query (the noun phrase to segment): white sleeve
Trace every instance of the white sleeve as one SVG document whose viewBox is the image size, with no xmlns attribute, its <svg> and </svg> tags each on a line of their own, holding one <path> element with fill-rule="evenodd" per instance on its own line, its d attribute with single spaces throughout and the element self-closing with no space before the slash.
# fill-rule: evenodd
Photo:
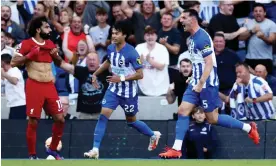
<svg viewBox="0 0 276 166">
<path fill-rule="evenodd" d="M 18 79 L 19 81 L 22 76 L 22 73 L 20 71 L 17 67 L 15 67 L 13 68 L 12 69 L 8 74 L 12 77 L 14 77 Z"/>
</svg>

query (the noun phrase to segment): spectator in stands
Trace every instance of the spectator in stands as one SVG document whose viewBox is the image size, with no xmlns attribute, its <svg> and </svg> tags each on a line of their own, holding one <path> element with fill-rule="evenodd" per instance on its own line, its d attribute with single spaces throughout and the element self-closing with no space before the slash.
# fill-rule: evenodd
<svg viewBox="0 0 276 166">
<path fill-rule="evenodd" d="M 174 25 L 179 21 L 181 13 L 185 10 L 179 6 L 178 1 L 174 0 L 173 1 L 171 0 L 164 0 L 164 5 L 168 12 L 169 10 L 173 17 L 173 20 L 177 21 L 175 22 L 174 23 L 173 25 Z"/>
<path fill-rule="evenodd" d="M 162 28 L 159 30 L 158 35 L 158 39 L 159 43 L 163 45 L 168 49 L 169 53 L 170 62 L 169 63 L 170 67 L 175 68 L 176 68 L 178 60 L 180 48 L 181 43 L 180 42 L 181 38 L 180 37 L 180 33 L 177 29 L 173 27 L 173 16 L 169 13 L 164 13 L 162 16 L 161 20 Z"/>
<path fill-rule="evenodd" d="M 273 76 L 268 74 L 268 73 L 265 66 L 261 64 L 257 65 L 255 68 L 255 72 L 256 76 L 261 77 L 265 80 L 266 80 L 268 84 L 272 90 L 274 96 L 276 96 L 276 77 Z"/>
<path fill-rule="evenodd" d="M 265 19 L 266 13 L 266 11 L 263 4 L 257 3 L 254 5 L 254 9 L 253 13 L 254 19 L 249 21 L 246 25 L 247 29 L 248 29 L 247 34 L 244 38 L 249 38 L 248 49 L 248 51 L 246 57 L 246 63 L 250 65 L 253 69 L 259 64 L 263 64 L 266 68 L 269 74 L 272 74 L 273 66 L 273 61 L 272 46 L 273 44 L 276 40 L 276 24 L 272 21 L 266 18 Z"/>
<path fill-rule="evenodd" d="M 7 25 L 5 30 L 6 32 L 11 33 L 11 35 L 15 38 L 17 43 L 20 43 L 24 38 L 25 40 L 25 32 L 23 30 L 18 24 L 11 20 L 11 8 L 8 6 L 1 6 L 1 19 L 6 21 L 6 25 Z"/>
<path fill-rule="evenodd" d="M 23 20 L 25 25 L 25 29 L 26 29 L 29 22 L 33 17 L 48 16 L 46 15 L 47 11 L 47 8 L 43 2 L 41 1 L 37 2 L 36 6 L 35 6 L 33 14 L 29 13 L 26 9 L 25 7 L 24 9 L 24 1 L 17 1 L 17 8 L 19 12 L 19 13 Z"/>
<path fill-rule="evenodd" d="M 64 29 L 64 33 L 62 36 L 63 40 L 62 44 L 62 48 L 65 55 L 69 60 L 70 61 L 72 61 L 73 55 L 73 53 L 81 53 L 78 51 L 83 51 L 86 55 L 88 52 L 92 52 L 95 51 L 94 45 L 92 39 L 89 35 L 88 33 L 88 29 L 84 31 L 87 31 L 85 32 L 83 31 L 83 27 L 82 22 L 80 17 L 76 16 L 74 16 L 70 25 L 70 29 L 69 27 L 65 27 Z M 88 50 L 86 49 L 85 51 L 85 47 L 87 47 L 88 45 Z M 84 42 L 85 40 L 87 43 L 87 44 Z"/>
<path fill-rule="evenodd" d="M 157 34 L 156 30 L 149 26 L 147 26 L 145 30 L 145 32 L 144 37 L 146 42 L 141 44 L 137 45 L 136 50 L 140 56 L 141 61 L 143 65 L 143 79 L 139 80 L 138 81 L 138 85 L 143 95 L 152 96 L 160 96 L 166 94 L 167 89 L 169 86 L 169 78 L 168 71 L 169 59 L 169 55 L 168 51 L 165 46 L 162 45 L 156 42 L 157 38 Z"/>
<path fill-rule="evenodd" d="M 12 58 L 11 55 L 7 54 L 2 54 L 1 57 L 1 78 L 4 82 L 5 86 L 5 91 L 7 102 L 7 107 L 10 107 L 10 110 L 9 119 L 26 119 L 26 104 L 25 91 L 25 87 L 24 80 L 22 74 L 18 68 L 16 67 L 11 67 L 10 63 Z"/>
<path fill-rule="evenodd" d="M 135 34 L 136 44 L 139 44 L 144 42 L 143 35 L 144 37 L 144 30 L 147 25 L 151 25 L 150 26 L 158 31 L 161 29 L 161 22 L 160 24 L 161 15 L 166 12 L 167 12 L 167 9 L 165 8 L 157 12 L 155 12 L 155 6 L 152 0 L 146 0 L 142 2 L 141 7 L 141 13 L 139 12 L 133 11 L 128 5 L 126 0 L 123 0 L 121 6 L 121 8 L 123 12 L 126 16 L 132 20 L 133 25 Z"/>
<path fill-rule="evenodd" d="M 1 19 L 1 30 L 5 31 L 6 28 L 7 30 L 7 22 L 5 20 Z"/>
<path fill-rule="evenodd" d="M 204 21 L 207 21 L 205 22 L 210 23 L 211 18 L 215 15 L 218 14 L 220 9 L 219 8 L 219 1 L 215 0 L 210 0 L 212 1 L 200 1 L 201 4 L 200 5 L 199 17 Z"/>
<path fill-rule="evenodd" d="M 141 11 L 141 4 L 137 3 L 137 1 L 135 0 L 128 0 L 127 4 L 128 4 L 130 8 L 134 11 L 139 12 Z"/>
<path fill-rule="evenodd" d="M 89 34 L 91 37 L 95 46 L 95 48 L 100 59 L 100 63 L 104 62 L 103 61 L 103 57 L 106 56 L 107 52 L 106 52 L 108 44 L 107 46 L 106 41 L 109 34 L 109 31 L 110 27 L 107 23 L 108 15 L 105 9 L 103 8 L 98 8 L 96 12 L 96 17 L 98 24 L 97 26 L 93 27 L 89 30 Z"/>
<path fill-rule="evenodd" d="M 55 8 L 51 8 L 51 12 L 50 19 L 52 22 L 52 23 L 57 31 L 58 33 L 62 34 L 65 27 L 69 27 L 70 25 L 71 20 L 72 22 L 73 13 L 71 9 L 70 8 L 62 9 L 59 14 L 57 19 L 54 14 L 54 12 Z"/>
<path fill-rule="evenodd" d="M 219 91 L 224 94 L 227 95 L 229 95 L 230 90 L 231 90 L 234 83 L 235 83 L 236 79 L 235 67 L 236 63 L 241 62 L 241 61 L 236 53 L 232 50 L 226 47 L 225 46 L 225 39 L 223 34 L 221 33 L 215 33 L 213 41 L 216 58 L 217 67 L 217 71 L 220 84 L 219 85 Z"/>
<path fill-rule="evenodd" d="M 244 95 L 244 101 L 246 104 L 249 110 L 249 114 L 247 118 L 251 120 L 255 120 L 268 119 L 272 118 L 275 114 L 275 109 L 272 102 L 273 97 L 273 93 L 267 82 L 262 78 L 250 74 L 248 65 L 244 63 L 238 63 L 236 66 L 236 70 L 237 78 L 236 82 L 233 87 L 233 91 L 237 91 L 238 94 L 238 88 L 234 89 L 235 85 L 236 84 L 242 88 L 241 92 L 239 93 L 244 92 L 243 97 Z M 229 103 L 229 97 L 227 100 L 228 100 Z"/>
<path fill-rule="evenodd" d="M 212 17 L 208 29 L 211 36 L 213 38 L 215 33 L 217 32 L 221 32 L 223 33 L 226 40 L 226 47 L 235 51 L 238 51 L 239 47 L 239 39 L 240 35 L 246 32 L 246 28 L 242 27 L 240 28 L 235 17 L 232 15 L 234 8 L 234 7 L 231 1 L 220 1 L 220 6 L 219 4 L 220 9 L 220 13 L 219 13 Z"/>
<path fill-rule="evenodd" d="M 190 125 L 187 133 L 185 138 L 185 142 L 182 147 L 182 154 L 183 158 L 192 159 L 212 159 L 216 148 L 217 142 L 217 133 L 213 126 L 205 121 L 206 119 L 204 112 L 204 109 L 201 107 L 196 107 L 192 112 L 192 118 L 195 120 Z"/>
<path fill-rule="evenodd" d="M 84 10 L 83 15 L 83 23 L 84 25 L 88 25 L 90 27 L 96 26 L 97 25 L 97 21 L 95 17 L 96 15 L 96 9 L 99 8 L 104 8 L 107 12 L 108 14 L 110 10 L 109 4 L 107 2 L 103 1 L 87 1 L 87 3 Z"/>
<path fill-rule="evenodd" d="M 167 92 L 166 98 L 169 104 L 171 104 L 175 102 L 177 96 L 178 106 L 181 104 L 183 95 L 188 85 L 188 81 L 187 80 L 191 77 L 192 73 L 192 63 L 189 59 L 185 58 L 180 61 L 179 73 L 174 77 L 173 83 L 170 86 Z M 177 118 L 177 115 L 176 116 Z"/>
<path fill-rule="evenodd" d="M 97 90 L 92 84 L 92 75 L 99 67 L 99 59 L 97 54 L 95 53 L 91 53 L 87 55 L 87 67 L 78 66 L 74 66 L 63 62 L 60 67 L 71 74 L 73 74 L 79 81 L 80 82 L 79 87 L 79 91 L 77 108 L 77 112 L 80 112 L 78 119 L 97 119 L 102 107 L 101 104 L 106 90 L 108 86 L 108 83 L 106 82 L 106 78 L 109 74 L 107 70 L 101 74 L 97 77 L 99 86 Z"/>
<path fill-rule="evenodd" d="M 8 54 L 12 56 L 13 56 L 15 49 L 14 49 L 6 44 L 7 41 L 6 32 L 5 33 L 2 29 L 1 32 L 1 55 L 4 54 Z"/>
<path fill-rule="evenodd" d="M 130 28 L 131 27 L 129 36 L 127 38 L 127 42 L 133 46 L 136 46 L 136 40 L 134 34 L 134 28 L 133 28 L 131 19 L 127 18 L 125 14 L 122 12 L 121 7 L 121 3 L 114 3 L 112 7 L 112 15 L 114 20 L 113 20 L 111 25 L 114 25 L 115 22 L 124 20 L 124 21 L 128 22 L 127 25 L 128 23 Z M 110 28 L 109 31 L 108 37 L 106 42 L 106 46 L 107 45 L 111 44 L 112 28 Z"/>
<path fill-rule="evenodd" d="M 13 48 L 16 48 L 17 45 L 16 40 L 11 34 L 6 32 L 5 36 L 6 34 L 6 45 Z"/>
<path fill-rule="evenodd" d="M 83 16 L 84 10 L 86 6 L 86 1 L 84 0 L 76 0 L 73 8 L 74 12 L 73 16 L 79 16 L 81 19 Z"/>
</svg>

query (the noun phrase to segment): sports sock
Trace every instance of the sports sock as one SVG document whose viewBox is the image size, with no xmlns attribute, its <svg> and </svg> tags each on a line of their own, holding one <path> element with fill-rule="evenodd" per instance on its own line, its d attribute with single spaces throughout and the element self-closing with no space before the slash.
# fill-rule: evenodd
<svg viewBox="0 0 276 166">
<path fill-rule="evenodd" d="M 148 125 L 141 121 L 137 120 L 135 122 L 131 122 L 129 123 L 128 121 L 128 126 L 135 128 L 137 131 L 145 135 L 150 137 L 154 135 L 154 133 L 148 126 Z"/>
<path fill-rule="evenodd" d="M 108 120 L 108 119 L 105 115 L 101 114 L 100 114 L 97 124 L 95 128 L 94 135 L 94 139 L 93 148 L 99 149 L 100 145 L 101 142 L 105 132 Z"/>
<path fill-rule="evenodd" d="M 228 115 L 220 115 L 222 114 L 218 115 L 218 120 L 217 124 L 220 126 L 230 128 L 240 129 L 246 131 L 248 133 L 250 132 L 251 128 L 252 127 L 248 124 L 242 122 Z"/>
<path fill-rule="evenodd" d="M 50 145 L 50 149 L 54 151 L 58 150 L 57 149 L 57 145 L 58 147 L 59 141 L 60 141 L 63 134 L 63 131 L 65 123 L 61 122 L 54 122 L 52 129 L 52 141 Z"/>
<path fill-rule="evenodd" d="M 36 155 L 36 137 L 37 123 L 28 123 L 26 135 L 27 140 L 28 150 L 29 155 Z"/>
<path fill-rule="evenodd" d="M 176 134 L 175 141 L 173 147 L 173 149 L 178 150 L 178 151 L 181 150 L 182 146 L 183 140 L 187 131 L 189 127 L 189 116 L 186 116 L 178 115 L 178 119 L 176 123 Z"/>
</svg>

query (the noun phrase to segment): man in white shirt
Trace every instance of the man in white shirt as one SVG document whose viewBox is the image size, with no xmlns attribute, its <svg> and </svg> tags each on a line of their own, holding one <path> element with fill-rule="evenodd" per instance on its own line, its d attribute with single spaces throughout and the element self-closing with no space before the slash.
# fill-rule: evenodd
<svg viewBox="0 0 276 166">
<path fill-rule="evenodd" d="M 141 61 L 143 65 L 143 75 L 144 75 L 143 79 L 139 80 L 138 83 L 140 89 L 144 95 L 151 96 L 160 96 L 166 94 L 169 86 L 169 76 L 168 72 L 169 58 L 169 53 L 166 47 L 156 42 L 157 38 L 157 35 L 156 30 L 149 26 L 148 25 L 145 29 L 144 39 L 147 42 L 137 45 L 136 50 L 139 53 Z"/>
<path fill-rule="evenodd" d="M 5 93 L 7 101 L 7 107 L 10 107 L 10 110 L 9 119 L 26 119 L 26 103 L 24 85 L 25 87 L 24 80 L 22 74 L 18 68 L 16 67 L 11 67 L 10 63 L 12 58 L 11 55 L 7 54 L 2 54 L 1 57 L 1 79 L 4 80 L 5 88 Z"/>
</svg>

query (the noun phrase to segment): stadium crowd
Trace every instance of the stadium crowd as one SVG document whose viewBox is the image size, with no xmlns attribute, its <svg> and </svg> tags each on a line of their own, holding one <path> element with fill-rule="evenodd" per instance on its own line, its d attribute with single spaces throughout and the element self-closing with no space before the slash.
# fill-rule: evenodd
<svg viewBox="0 0 276 166">
<path fill-rule="evenodd" d="M 63 106 L 64 110 L 68 110 L 70 100 L 77 99 L 77 107 L 78 117 L 71 117 L 68 113 L 66 118 L 93 119 L 97 118 L 101 109 L 101 102 L 108 85 L 104 77 L 100 81 L 101 89 L 95 89 L 91 83 L 91 75 L 104 61 L 107 54 L 106 49 L 111 42 L 112 26 L 116 21 L 126 20 L 132 28 L 127 40 L 138 52 L 144 67 L 143 71 L 144 77 L 138 82 L 139 96 L 166 96 L 168 103 L 174 103 L 177 97 L 179 105 L 187 85 L 186 81 L 193 74 L 191 61 L 187 44 L 189 39 L 189 35 L 179 22 L 181 12 L 186 9 L 195 9 L 199 14 L 199 20 L 201 25 L 212 37 L 216 56 L 218 75 L 220 83 L 220 93 L 223 103 L 220 111 L 237 117 L 234 110 L 239 108 L 239 101 L 232 102 L 229 95 L 236 81 L 236 63 L 245 62 L 249 65 L 250 73 L 266 80 L 274 95 L 276 94 L 275 46 L 276 30 L 276 6 L 275 1 L 264 3 L 249 1 L 173 1 L 169 0 L 161 1 L 156 0 L 136 1 L 91 1 L 79 0 L 75 1 L 65 0 L 52 0 L 46 1 L 32 0 L 26 1 L 20 0 L 14 1 L 2 0 L 1 13 L 1 65 L 2 87 L 2 96 L 5 95 L 7 99 L 7 106 L 11 108 L 10 118 L 26 118 L 25 111 L 24 82 L 28 77 L 24 68 L 11 68 L 10 62 L 15 50 L 19 48 L 21 41 L 30 37 L 27 33 L 28 24 L 32 18 L 43 16 L 47 17 L 52 28 L 51 39 L 59 49 L 59 54 L 65 60 L 76 66 L 87 66 L 88 70 L 80 71 L 72 75 L 52 64 L 52 71 L 55 78 L 55 84 Z M 257 109 L 252 118 L 244 113 L 253 111 L 245 111 L 241 118 L 253 119 L 269 119 L 273 117 L 275 111 L 273 107 L 264 109 L 270 113 L 266 115 L 259 115 Z M 259 108 L 256 102 L 252 102 Z"/>
<path fill-rule="evenodd" d="M 205 29 L 212 37 L 216 58 L 220 95 L 223 103 L 219 113 L 230 114 L 238 119 L 251 120 L 275 119 L 275 108 L 273 107 L 271 94 L 276 95 L 276 1 L 257 2 L 251 1 L 183 1 L 167 0 L 163 1 L 153 0 L 138 1 L 132 0 L 124 1 L 46 0 L 48 1 L 32 0 L 25 1 L 21 0 L 14 1 L 2 0 L 1 13 L 1 87 L 2 96 L 6 96 L 7 102 L 7 107 L 10 107 L 9 119 L 26 119 L 25 82 L 28 77 L 25 67 L 12 67 L 10 63 L 15 51 L 20 48 L 22 40 L 29 38 L 27 31 L 29 22 L 34 18 L 42 16 L 47 16 L 52 30 L 51 39 L 59 50 L 59 55 L 66 61 L 75 66 L 81 66 L 86 68 L 76 68 L 72 75 L 52 63 L 52 73 L 55 77 L 55 84 L 67 119 L 96 119 L 100 113 L 102 100 L 108 85 L 105 77 L 112 73 L 106 72 L 99 76 L 98 83 L 100 88 L 96 89 L 92 85 L 92 75 L 106 59 L 107 54 L 107 46 L 112 43 L 112 27 L 115 22 L 124 20 L 131 27 L 127 42 L 134 47 L 140 56 L 140 60 L 143 65 L 143 79 L 138 81 L 139 96 L 165 96 L 170 105 L 177 100 L 179 106 L 182 98 L 191 76 L 195 74 L 192 69 L 193 65 L 189 54 L 188 45 L 190 35 L 179 22 L 180 14 L 186 9 L 195 9 L 198 13 L 198 18 L 201 28 Z M 208 124 L 204 122 L 205 117 L 202 108 L 198 107 L 192 112 L 192 116 L 195 120 L 194 124 L 190 126 L 191 131 L 195 130 L 201 133 L 209 133 L 205 135 L 194 135 L 188 132 L 187 141 L 195 141 L 198 153 L 196 158 L 205 158 L 215 147 L 216 134 Z M 78 117 L 71 116 L 68 112 L 71 100 L 77 100 L 77 107 Z M 207 140 L 208 146 L 202 145 L 198 146 L 198 140 Z M 237 74 L 244 74 L 244 80 L 237 79 Z M 240 84 L 247 82 L 247 86 Z"/>
</svg>

